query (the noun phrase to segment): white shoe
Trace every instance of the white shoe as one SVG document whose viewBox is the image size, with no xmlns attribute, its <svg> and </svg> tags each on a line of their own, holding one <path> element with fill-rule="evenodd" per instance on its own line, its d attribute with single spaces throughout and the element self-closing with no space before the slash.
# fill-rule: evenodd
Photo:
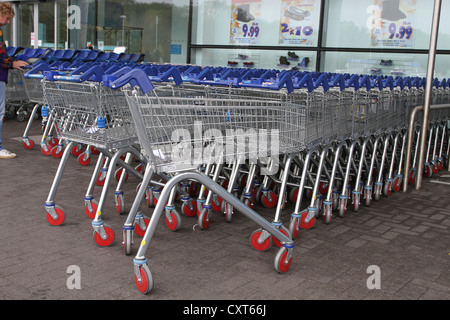
<svg viewBox="0 0 450 320">
<path fill-rule="evenodd" d="M 9 151 L 5 149 L 1 150 L 0 151 L 0 159 L 8 159 L 15 158 L 16 156 L 16 154 Z"/>
</svg>

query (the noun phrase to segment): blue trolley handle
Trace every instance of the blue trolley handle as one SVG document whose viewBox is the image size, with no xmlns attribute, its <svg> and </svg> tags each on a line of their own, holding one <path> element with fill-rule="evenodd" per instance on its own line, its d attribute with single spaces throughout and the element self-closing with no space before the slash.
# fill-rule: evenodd
<svg viewBox="0 0 450 320">
<path fill-rule="evenodd" d="M 123 75 L 117 79 L 111 82 L 109 86 L 113 89 L 117 89 L 129 84 L 134 87 L 139 86 L 142 92 L 145 94 L 154 89 L 154 87 L 152 83 L 144 71 L 140 69 L 133 69 L 133 70 Z"/>
</svg>

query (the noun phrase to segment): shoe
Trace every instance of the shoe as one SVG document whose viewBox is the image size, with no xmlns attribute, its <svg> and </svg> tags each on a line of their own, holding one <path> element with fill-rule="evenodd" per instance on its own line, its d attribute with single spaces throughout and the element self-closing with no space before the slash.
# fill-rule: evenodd
<svg viewBox="0 0 450 320">
<path fill-rule="evenodd" d="M 288 62 L 286 57 L 284 56 L 280 56 L 280 64 L 283 65 L 290 65 L 290 62 Z"/>
<path fill-rule="evenodd" d="M 288 55 L 289 57 L 293 59 L 297 59 L 300 57 L 294 53 L 296 52 L 290 52 L 289 50 Z"/>
<path fill-rule="evenodd" d="M 255 17 L 249 12 L 249 8 L 250 9 L 248 4 L 245 4 L 238 7 L 237 16 L 237 20 L 242 22 L 247 23 L 253 20 L 255 20 Z"/>
<path fill-rule="evenodd" d="M 247 67 L 250 67 L 254 65 L 254 63 L 252 62 L 243 62 L 243 65 Z"/>
<path fill-rule="evenodd" d="M 1 149 L 3 150 L 0 150 L 0 159 L 9 159 L 17 157 L 15 153 L 11 153 L 11 152 L 5 149 Z"/>
</svg>

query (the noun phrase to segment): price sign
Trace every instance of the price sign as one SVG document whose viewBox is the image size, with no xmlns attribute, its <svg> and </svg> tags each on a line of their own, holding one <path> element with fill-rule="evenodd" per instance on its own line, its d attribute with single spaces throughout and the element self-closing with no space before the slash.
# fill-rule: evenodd
<svg viewBox="0 0 450 320">
<path fill-rule="evenodd" d="M 315 31 L 314 11 L 316 10 L 316 0 L 281 0 L 281 7 L 280 29 L 279 40 L 279 44 L 290 45 L 313 45 L 313 35 Z"/>
<path fill-rule="evenodd" d="M 261 0 L 232 0 L 230 28 L 230 44 L 259 44 L 260 32 Z"/>
<path fill-rule="evenodd" d="M 370 45 L 373 47 L 413 47 L 414 26 L 417 2 L 417 0 L 386 0 L 382 2 L 375 0 L 375 4 L 368 7 L 367 12 L 371 14 L 367 22 L 367 25 L 371 31 Z"/>
</svg>

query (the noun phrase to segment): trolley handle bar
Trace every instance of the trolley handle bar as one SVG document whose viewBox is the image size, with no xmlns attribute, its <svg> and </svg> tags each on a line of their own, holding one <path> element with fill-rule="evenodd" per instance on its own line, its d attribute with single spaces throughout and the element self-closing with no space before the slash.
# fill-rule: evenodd
<svg viewBox="0 0 450 320">
<path fill-rule="evenodd" d="M 116 79 L 112 79 L 113 76 L 106 75 L 103 79 L 108 81 L 103 81 L 103 85 L 107 86 L 113 89 L 117 89 L 129 84 L 133 87 L 138 86 L 140 87 L 141 91 L 145 94 L 154 89 L 154 87 L 151 81 L 147 75 L 143 70 L 139 69 L 134 69 L 129 72 L 123 75 Z"/>
</svg>

